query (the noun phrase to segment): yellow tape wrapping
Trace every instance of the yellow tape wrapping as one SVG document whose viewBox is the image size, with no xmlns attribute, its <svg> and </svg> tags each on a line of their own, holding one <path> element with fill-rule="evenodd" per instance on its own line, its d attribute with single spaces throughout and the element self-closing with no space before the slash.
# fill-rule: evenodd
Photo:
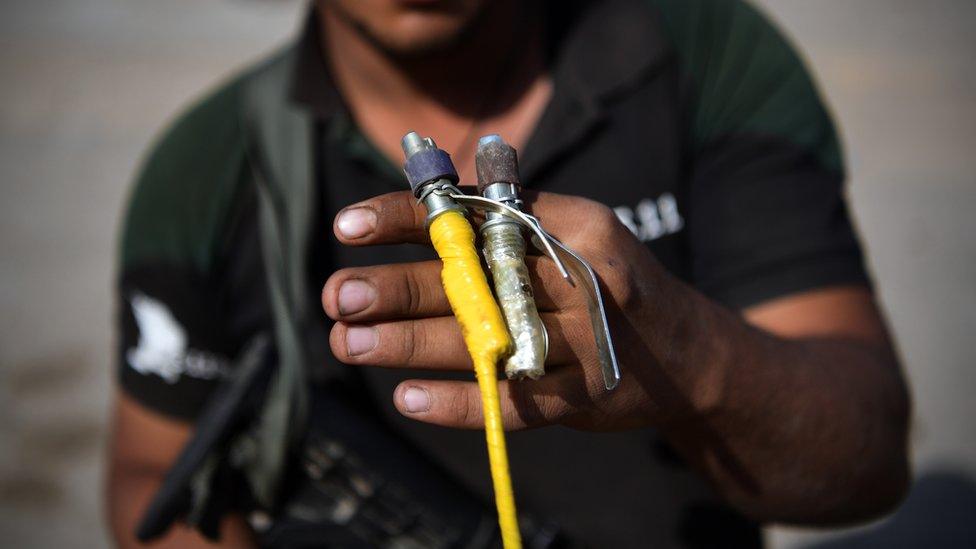
<svg viewBox="0 0 976 549">
<path fill-rule="evenodd" d="M 512 344 L 502 314 L 492 294 L 475 247 L 474 231 L 463 215 L 455 211 L 440 214 L 430 225 L 431 241 L 443 263 L 442 281 L 446 294 L 459 324 L 469 353 L 473 361 L 481 395 L 489 459 L 500 528 L 505 549 L 521 549 L 521 542 L 510 475 L 498 393 L 497 363 L 511 352 Z"/>
</svg>

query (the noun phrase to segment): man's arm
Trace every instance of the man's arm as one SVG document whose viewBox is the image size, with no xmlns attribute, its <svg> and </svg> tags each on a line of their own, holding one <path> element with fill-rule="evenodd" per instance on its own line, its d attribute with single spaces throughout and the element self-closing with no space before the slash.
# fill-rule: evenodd
<svg viewBox="0 0 976 549">
<path fill-rule="evenodd" d="M 675 356 L 694 356 L 693 346 L 717 347 L 712 356 L 721 386 L 707 411 L 665 427 L 674 445 L 713 480 L 722 494 L 742 511 L 761 520 L 813 524 L 836 524 L 872 518 L 894 509 L 906 493 L 910 478 L 907 449 L 909 401 L 899 366 L 870 291 L 861 286 L 822 289 L 791 295 L 751 307 L 744 312 L 744 319 L 703 300 L 688 303 L 690 308 L 715 309 L 704 313 L 712 327 L 675 345 Z M 698 369 L 702 365 L 678 360 L 685 368 Z"/>
<path fill-rule="evenodd" d="M 742 317 L 671 276 L 605 206 L 580 198 L 543 193 L 528 201 L 553 234 L 588 258 L 606 287 L 607 308 L 624 379 L 614 391 L 606 392 L 593 343 L 585 301 L 559 276 L 551 262 L 530 257 L 529 267 L 537 279 L 536 298 L 550 337 L 547 375 L 535 382 L 500 382 L 499 389 L 507 429 L 519 429 L 558 423 L 592 431 L 656 427 L 742 511 L 759 520 L 801 523 L 841 523 L 877 516 L 892 508 L 906 492 L 908 472 L 906 447 L 908 400 L 898 364 L 869 291 L 863 288 L 831 288 L 795 294 L 750 308 Z M 334 274 L 323 289 L 323 308 L 337 322 L 330 336 L 336 358 L 350 364 L 453 370 L 471 368 L 440 283 L 437 262 L 344 269 Z M 339 242 L 355 246 L 425 241 L 424 213 L 407 192 L 379 196 L 341 211 L 335 229 Z M 483 426 L 476 383 L 417 379 L 401 382 L 394 394 L 395 404 L 405 416 L 421 421 L 460 428 Z M 341 291 L 349 281 L 372 290 Z"/>
<path fill-rule="evenodd" d="M 109 451 L 109 469 L 107 478 L 108 512 L 112 534 L 117 545 L 123 548 L 147 546 L 136 541 L 134 533 L 151 499 L 160 485 L 167 471 L 192 433 L 192 425 L 166 418 L 147 409 L 120 391 L 116 391 Z M 224 519 L 221 528 L 221 542 L 216 544 L 207 540 L 195 531 L 182 525 L 176 525 L 163 537 L 148 545 L 152 547 L 192 548 L 215 547 L 251 547 L 255 545 L 250 530 L 241 517 L 235 515 Z"/>
</svg>

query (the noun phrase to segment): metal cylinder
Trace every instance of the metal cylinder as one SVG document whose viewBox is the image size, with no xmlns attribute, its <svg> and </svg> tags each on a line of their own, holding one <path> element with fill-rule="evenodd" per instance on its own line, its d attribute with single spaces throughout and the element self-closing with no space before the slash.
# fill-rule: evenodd
<svg viewBox="0 0 976 549">
<path fill-rule="evenodd" d="M 526 377 L 537 379 L 545 373 L 544 366 L 548 344 L 546 331 L 536 308 L 530 276 L 524 260 L 525 254 L 525 242 L 518 225 L 511 223 L 499 223 L 482 230 L 485 258 L 492 276 L 496 297 L 504 316 L 516 350 L 506 361 L 505 370 L 506 376 L 511 379 L 521 379 Z"/>
<path fill-rule="evenodd" d="M 538 378 L 545 374 L 544 365 L 548 347 L 548 338 L 536 306 L 528 270 L 524 261 L 526 248 L 520 225 L 501 214 L 490 212 L 481 228 L 485 258 L 492 275 L 496 297 L 504 315 L 516 349 L 506 362 L 505 374 L 509 379 Z M 485 197 L 501 202 L 521 210 L 518 190 L 520 186 L 516 151 L 495 134 L 480 138 L 476 156 L 479 192 Z"/>
</svg>

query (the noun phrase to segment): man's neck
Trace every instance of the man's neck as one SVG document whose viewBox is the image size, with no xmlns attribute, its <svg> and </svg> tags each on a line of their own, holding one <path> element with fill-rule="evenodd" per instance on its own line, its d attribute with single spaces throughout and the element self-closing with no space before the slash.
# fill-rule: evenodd
<svg viewBox="0 0 976 549">
<path fill-rule="evenodd" d="M 506 117 L 513 118 L 507 125 L 529 122 L 532 127 L 548 100 L 550 88 L 544 67 L 541 17 L 526 10 L 526 3 L 499 0 L 488 3 L 486 10 L 454 47 L 422 55 L 398 57 L 386 51 L 323 1 L 318 10 L 324 38 L 322 46 L 336 83 L 361 130 L 392 160 L 399 160 L 399 137 L 413 129 L 441 138 L 441 146 L 469 148 L 469 134 L 480 122 L 494 126 L 484 131 L 504 131 Z M 522 145 L 530 132 L 521 130 L 521 135 L 505 136 Z"/>
</svg>

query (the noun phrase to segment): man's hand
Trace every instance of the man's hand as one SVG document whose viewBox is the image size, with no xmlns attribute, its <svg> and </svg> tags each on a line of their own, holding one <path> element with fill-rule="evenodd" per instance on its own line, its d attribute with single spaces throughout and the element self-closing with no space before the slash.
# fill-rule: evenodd
<svg viewBox="0 0 976 549">
<path fill-rule="evenodd" d="M 613 392 L 604 389 L 585 303 L 579 291 L 563 281 L 548 258 L 529 258 L 527 263 L 534 278 L 536 300 L 551 340 L 546 376 L 537 381 L 501 381 L 499 387 L 506 428 L 517 429 L 559 423 L 583 429 L 608 430 L 654 426 L 739 509 L 757 519 L 811 524 L 840 523 L 873 517 L 892 508 L 905 493 L 909 475 L 906 446 L 909 403 L 899 366 L 868 288 L 836 287 L 787 296 L 735 313 L 715 303 L 667 273 L 605 206 L 580 198 L 545 193 L 527 194 L 529 208 L 552 234 L 589 260 L 601 281 L 623 380 Z M 471 365 L 440 283 L 440 261 L 343 269 L 329 278 L 321 295 L 326 313 L 337 321 L 329 339 L 336 358 L 349 364 L 432 370 L 471 370 Z M 384 195 L 344 209 L 333 227 L 338 241 L 351 246 L 428 242 L 424 211 L 407 191 Z M 481 407 L 476 382 L 413 379 L 402 382 L 395 391 L 394 403 L 405 416 L 430 423 L 465 428 L 482 427 Z"/>
<path fill-rule="evenodd" d="M 332 351 L 339 360 L 352 364 L 414 369 L 471 370 L 472 366 L 440 281 L 440 260 L 427 262 L 345 269 L 334 274 L 325 285 L 322 302 L 329 316 L 338 321 L 331 334 Z M 641 427 L 659 423 L 663 412 L 632 370 L 625 373 L 620 386 L 610 393 L 606 390 L 597 356 L 585 299 L 581 291 L 563 279 L 550 259 L 534 256 L 526 260 L 536 282 L 535 297 L 550 340 L 546 375 L 539 380 L 502 381 L 499 387 L 506 429 L 518 429 L 561 423 L 584 429 L 615 429 Z M 608 207 L 585 199 L 544 193 L 529 201 L 532 212 L 541 218 L 548 231 L 589 260 L 608 291 L 606 298 L 614 329 L 615 344 L 621 364 L 654 369 L 654 333 L 616 327 L 640 325 L 664 272 L 646 248 L 622 225 Z M 337 219 L 335 233 L 342 243 L 355 246 L 429 241 L 424 224 L 426 213 L 407 192 L 385 195 L 344 211 Z M 411 380 L 403 382 L 395 391 L 395 404 L 403 414 L 421 421 L 462 428 L 483 428 L 478 385 L 473 381 Z M 349 222 L 350 217 L 370 225 L 365 232 Z"/>
</svg>

